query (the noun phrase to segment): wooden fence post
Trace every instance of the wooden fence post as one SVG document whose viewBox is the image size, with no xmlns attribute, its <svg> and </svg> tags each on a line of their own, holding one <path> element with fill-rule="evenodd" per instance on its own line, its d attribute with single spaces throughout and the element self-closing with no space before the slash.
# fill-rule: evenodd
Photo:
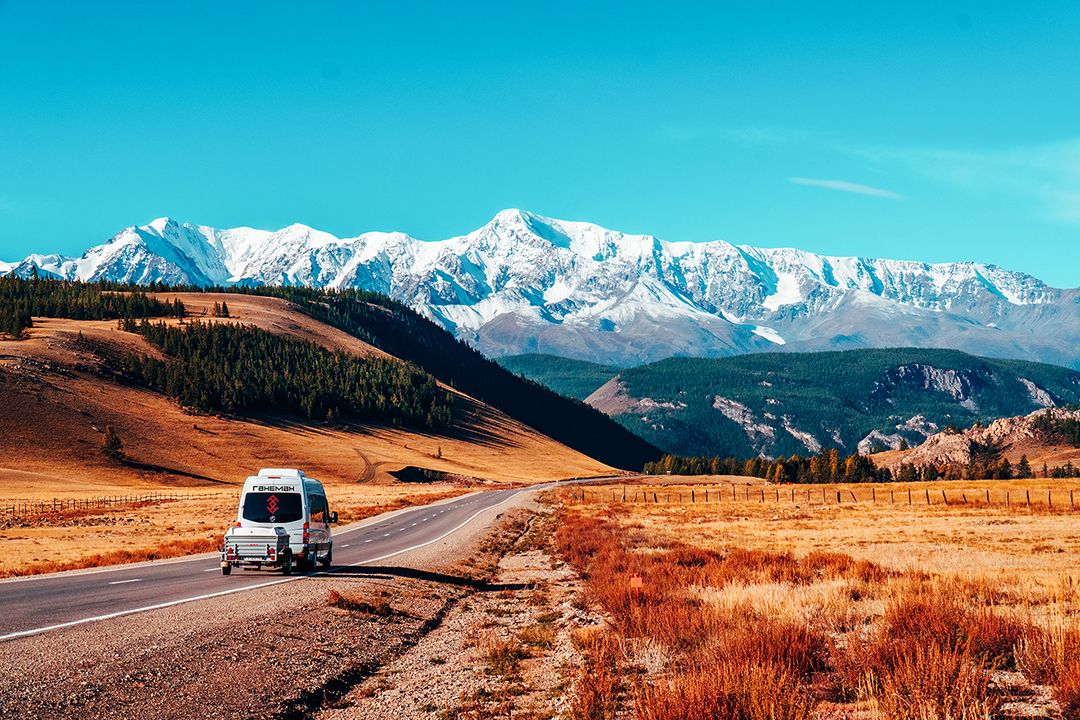
<svg viewBox="0 0 1080 720">
<path fill-rule="evenodd" d="M 949 504 L 947 498 L 946 493 L 944 489 L 942 489 L 943 504 L 948 505 Z"/>
<path fill-rule="evenodd" d="M 931 502 L 928 489 L 925 489 L 925 494 L 927 506 L 931 504 Z"/>
<path fill-rule="evenodd" d="M 1026 504 L 1030 509 L 1030 490 L 1025 490 L 1026 500 Z"/>
</svg>

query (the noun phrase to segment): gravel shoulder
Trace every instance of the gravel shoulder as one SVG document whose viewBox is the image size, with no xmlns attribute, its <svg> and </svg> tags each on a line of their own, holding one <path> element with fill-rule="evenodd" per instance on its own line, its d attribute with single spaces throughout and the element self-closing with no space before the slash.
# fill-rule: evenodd
<svg viewBox="0 0 1080 720">
<path fill-rule="evenodd" d="M 387 559 L 378 566 L 355 566 L 327 575 L 69 628 L 3 643 L 0 655 L 0 717 L 97 719 L 156 718 L 301 718 L 341 701 L 386 664 L 406 658 L 434 632 L 441 631 L 463 598 L 502 594 L 489 592 L 499 560 L 527 529 L 531 494 L 521 494 L 505 505 L 488 510 L 459 531 L 431 545 Z M 344 611 L 328 604 L 329 591 L 368 600 L 373 612 Z"/>
<path fill-rule="evenodd" d="M 580 584 L 572 570 L 546 552 L 554 518 L 549 514 L 519 511 L 509 520 L 513 525 L 524 524 L 523 532 L 499 559 L 492 582 L 460 596 L 452 605 L 442 623 L 406 652 L 389 662 L 315 717 L 319 720 L 444 720 L 463 718 L 504 717 L 539 720 L 563 715 L 579 679 L 583 660 L 573 641 L 578 631 L 602 624 L 601 617 L 582 608 L 580 601 Z"/>
</svg>

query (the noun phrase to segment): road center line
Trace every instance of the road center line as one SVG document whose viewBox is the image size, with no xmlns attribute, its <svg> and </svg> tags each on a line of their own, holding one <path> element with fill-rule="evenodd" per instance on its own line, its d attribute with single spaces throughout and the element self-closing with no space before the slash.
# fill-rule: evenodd
<svg viewBox="0 0 1080 720">
<path fill-rule="evenodd" d="M 115 585 L 131 583 L 143 581 L 141 578 L 136 578 L 134 579 L 122 580 L 118 581 L 114 581 L 107 583 L 110 585 Z"/>
</svg>

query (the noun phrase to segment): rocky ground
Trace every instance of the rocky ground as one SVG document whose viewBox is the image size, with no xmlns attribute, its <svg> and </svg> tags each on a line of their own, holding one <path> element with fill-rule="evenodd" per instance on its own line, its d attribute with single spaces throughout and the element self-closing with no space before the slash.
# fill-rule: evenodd
<svg viewBox="0 0 1080 720">
<path fill-rule="evenodd" d="M 320 720 L 439 720 L 503 717 L 542 719 L 554 717 L 566 708 L 583 661 L 572 640 L 576 631 L 600 623 L 599 617 L 577 607 L 578 580 L 568 567 L 553 560 L 545 549 L 551 517 L 535 515 L 528 530 L 499 562 L 496 574 L 489 586 L 478 588 L 458 599 L 439 627 L 423 637 L 414 648 L 389 663 L 316 717 Z"/>
</svg>

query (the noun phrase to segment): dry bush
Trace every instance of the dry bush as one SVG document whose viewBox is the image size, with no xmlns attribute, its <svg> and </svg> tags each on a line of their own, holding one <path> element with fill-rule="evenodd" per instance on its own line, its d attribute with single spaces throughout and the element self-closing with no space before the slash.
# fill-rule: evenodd
<svg viewBox="0 0 1080 720">
<path fill-rule="evenodd" d="M 714 664 L 679 674 L 667 682 L 640 691 L 634 701 L 639 720 L 712 720 L 720 717 L 726 720 L 803 720 L 810 717 L 813 704 L 807 689 L 787 670 L 777 665 L 760 665 L 724 660 L 720 660 Z"/>
<path fill-rule="evenodd" d="M 522 629 L 518 634 L 518 639 L 526 646 L 538 649 L 549 649 L 555 645 L 556 629 L 552 623 L 539 623 Z"/>
<path fill-rule="evenodd" d="M 617 638 L 606 630 L 595 628 L 580 630 L 573 635 L 573 643 L 584 658 L 584 671 L 577 685 L 576 692 L 570 703 L 568 714 L 569 720 L 614 720 L 618 715 L 622 690 L 621 672 L 623 651 Z"/>
<path fill-rule="evenodd" d="M 1031 627 L 1019 643 L 1016 651 L 1018 668 L 1028 677 L 1036 682 L 1053 685 L 1055 689 L 1055 695 L 1066 717 L 1080 717 L 1080 625 L 1067 623 L 1064 619 L 1058 619 L 1046 627 Z"/>
<path fill-rule="evenodd" d="M 1029 625 L 1003 615 L 988 607 L 972 607 L 962 602 L 953 584 L 942 584 L 916 580 L 902 587 L 887 607 L 882 620 L 883 639 L 901 642 L 913 641 L 923 645 L 937 645 L 943 647 L 965 646 L 969 648 L 972 655 L 983 663 L 999 666 L 1015 666 L 1014 649 L 1029 630 Z"/>
<path fill-rule="evenodd" d="M 989 683 L 991 675 L 967 646 L 943 646 L 935 643 L 925 644 L 910 640 L 895 647 L 889 663 L 878 671 L 878 675 L 868 679 L 872 701 L 877 715 L 887 720 L 989 720 L 1000 704 L 998 698 L 990 693 Z"/>
<path fill-rule="evenodd" d="M 394 610 L 386 600 L 378 599 L 373 602 L 353 593 L 342 593 L 336 590 L 329 590 L 327 600 L 328 605 L 352 612 L 356 612 L 383 617 L 387 617 L 393 614 Z"/>
<path fill-rule="evenodd" d="M 521 660 L 526 659 L 529 655 L 527 648 L 516 639 L 493 638 L 484 643 L 483 655 L 488 667 L 488 671 L 493 674 L 505 677 L 511 677 L 517 675 Z"/>
</svg>

